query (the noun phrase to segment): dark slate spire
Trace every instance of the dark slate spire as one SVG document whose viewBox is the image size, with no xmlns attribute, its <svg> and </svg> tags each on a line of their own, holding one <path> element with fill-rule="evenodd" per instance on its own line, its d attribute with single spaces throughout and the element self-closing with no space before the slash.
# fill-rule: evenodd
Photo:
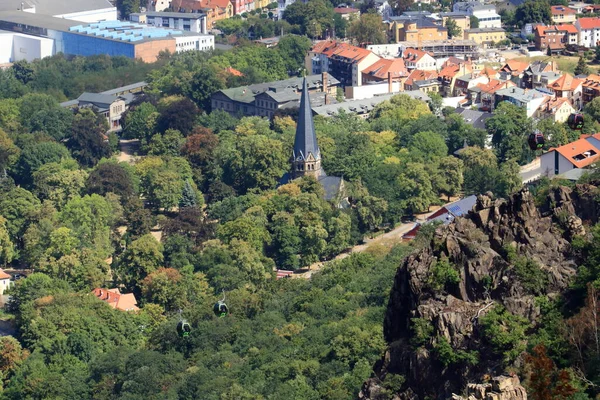
<svg viewBox="0 0 600 400">
<path fill-rule="evenodd" d="M 320 160 L 320 150 L 318 146 L 317 139 L 315 131 L 313 118 L 308 91 L 306 77 L 303 80 L 303 87 L 299 111 L 299 115 L 294 144 L 293 155 L 295 161 L 305 161 L 311 152 L 315 160 Z"/>
</svg>

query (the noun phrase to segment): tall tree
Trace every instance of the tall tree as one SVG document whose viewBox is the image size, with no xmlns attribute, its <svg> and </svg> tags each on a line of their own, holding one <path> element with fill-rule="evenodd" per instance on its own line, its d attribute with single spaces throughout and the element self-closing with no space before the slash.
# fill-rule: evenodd
<svg viewBox="0 0 600 400">
<path fill-rule="evenodd" d="M 288 73 L 292 73 L 297 71 L 304 66 L 304 57 L 312 45 L 311 40 L 304 36 L 294 35 L 285 35 L 280 40 L 276 48 L 281 55 L 285 63 Z"/>
<path fill-rule="evenodd" d="M 119 261 L 118 267 L 120 279 L 130 290 L 135 290 L 138 294 L 140 291 L 140 285 L 143 279 L 163 265 L 164 258 L 163 253 L 163 247 L 152 235 L 147 234 L 132 242 L 124 253 Z"/>
<path fill-rule="evenodd" d="M 351 23 L 349 29 L 349 36 L 355 40 L 358 44 L 379 44 L 386 43 L 386 37 L 381 16 L 376 13 L 367 13 L 361 15 L 359 19 Z"/>
<path fill-rule="evenodd" d="M 209 112 L 211 109 L 211 103 L 210 99 L 212 95 L 220 90 L 225 88 L 225 83 L 218 75 L 214 67 L 208 65 L 200 69 L 193 75 L 188 95 L 196 104 L 200 109 Z M 181 131 L 186 135 L 188 133 Z"/>
<path fill-rule="evenodd" d="M 574 71 L 575 76 L 576 75 L 586 75 L 590 74 L 590 69 L 588 65 L 583 56 L 582 55 L 579 59 Z"/>
<path fill-rule="evenodd" d="M 148 102 L 144 102 L 132 109 L 128 110 L 125 114 L 123 119 L 124 121 L 123 133 L 126 138 L 149 139 L 155 133 L 156 127 L 156 121 L 159 115 L 159 114 L 155 106 Z"/>
<path fill-rule="evenodd" d="M 12 261 L 15 255 L 15 250 L 14 245 L 10 239 L 10 235 L 6 226 L 6 219 L 0 216 L 0 265 L 5 266 Z"/>
<path fill-rule="evenodd" d="M 471 15 L 473 16 L 470 16 L 470 27 L 471 29 L 475 29 L 479 28 L 479 19 L 475 16 Z"/>
<path fill-rule="evenodd" d="M 186 207 L 193 207 L 197 206 L 198 202 L 197 194 L 189 180 L 185 182 L 185 183 L 179 204 L 179 206 L 183 208 Z"/>
<path fill-rule="evenodd" d="M 105 120 L 103 116 L 96 115 L 92 110 L 86 109 L 81 109 L 75 116 L 72 127 L 71 136 L 67 143 L 67 147 L 72 151 L 73 155 L 79 162 L 82 166 L 92 167 L 101 159 L 110 156 L 111 152 L 105 133 L 107 129 Z"/>
<path fill-rule="evenodd" d="M 521 27 L 527 23 L 539 23 L 552 24 L 552 17 L 551 8 L 549 2 L 545 0 L 530 0 L 523 3 L 516 8 L 515 13 L 515 19 Z"/>
<path fill-rule="evenodd" d="M 453 38 L 462 37 L 462 31 L 455 20 L 451 18 L 448 18 L 445 27 L 447 28 L 448 32 L 448 36 L 449 38 Z"/>
<path fill-rule="evenodd" d="M 19 156 L 20 152 L 19 148 L 15 146 L 13 142 L 7 134 L 0 128 L 0 179 L 2 179 L 6 173 L 7 168 L 8 168 L 16 162 Z"/>
</svg>

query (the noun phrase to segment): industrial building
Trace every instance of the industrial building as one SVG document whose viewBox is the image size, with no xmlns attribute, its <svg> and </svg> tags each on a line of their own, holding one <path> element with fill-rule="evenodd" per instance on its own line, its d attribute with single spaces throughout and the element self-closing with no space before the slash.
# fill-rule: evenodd
<svg viewBox="0 0 600 400">
<path fill-rule="evenodd" d="M 108 0 L 0 0 L 0 13 L 8 11 L 21 11 L 38 15 L 44 15 L 90 23 L 106 20 L 117 20 L 117 8 Z"/>
<path fill-rule="evenodd" d="M 154 62 L 161 52 L 205 51 L 214 49 L 214 36 L 188 32 L 182 30 L 153 27 L 130 22 L 112 21 L 105 21 L 89 24 L 82 24 L 78 21 L 34 14 L 20 11 L 0 13 L 0 64 L 22 60 L 32 61 L 34 59 L 53 55 L 60 52 L 69 55 L 88 56 L 102 54 L 140 59 L 146 62 Z"/>
<path fill-rule="evenodd" d="M 175 29 L 197 33 L 207 34 L 207 18 L 206 14 L 200 13 L 159 12 L 149 12 L 145 13 L 134 13 L 130 14 L 130 21 L 154 26 Z"/>
</svg>

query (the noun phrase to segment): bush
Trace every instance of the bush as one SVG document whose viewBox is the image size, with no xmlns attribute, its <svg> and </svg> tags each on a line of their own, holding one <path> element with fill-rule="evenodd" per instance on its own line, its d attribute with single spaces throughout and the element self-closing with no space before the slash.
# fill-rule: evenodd
<svg viewBox="0 0 600 400">
<path fill-rule="evenodd" d="M 431 268 L 431 274 L 428 279 L 428 284 L 433 290 L 438 291 L 443 290 L 447 284 L 458 284 L 460 281 L 460 275 L 453 265 L 451 265 L 447 258 L 444 257 L 433 264 Z"/>
<path fill-rule="evenodd" d="M 434 350 L 439 361 L 446 367 L 454 364 L 465 363 L 472 366 L 477 365 L 479 359 L 479 355 L 477 351 L 473 351 L 457 350 L 453 349 L 447 339 L 443 337 L 438 337 L 436 345 L 434 346 Z"/>
<path fill-rule="evenodd" d="M 480 319 L 480 324 L 484 338 L 492 347 L 494 354 L 502 357 L 505 364 L 508 364 L 515 360 L 526 348 L 526 331 L 529 327 L 529 321 L 522 317 L 514 315 L 509 312 L 502 306 L 494 306 L 484 317 Z"/>
<path fill-rule="evenodd" d="M 432 336 L 434 329 L 430 321 L 423 318 L 411 318 L 412 326 L 412 330 L 413 334 L 410 340 L 411 344 L 416 347 L 419 347 L 426 344 Z"/>
<path fill-rule="evenodd" d="M 511 246 L 505 248 L 508 261 L 514 265 L 515 272 L 523 287 L 532 294 L 539 295 L 545 292 L 545 289 L 548 283 L 548 276 L 535 261 L 524 256 L 517 255 L 515 248 Z"/>
</svg>

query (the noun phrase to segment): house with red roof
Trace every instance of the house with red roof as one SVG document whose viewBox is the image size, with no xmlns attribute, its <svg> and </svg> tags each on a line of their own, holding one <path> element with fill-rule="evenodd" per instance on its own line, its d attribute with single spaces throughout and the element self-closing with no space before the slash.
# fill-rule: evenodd
<svg viewBox="0 0 600 400">
<path fill-rule="evenodd" d="M 556 6 L 551 6 L 552 21 L 556 24 L 568 23 L 569 24 L 575 22 L 577 18 L 576 15 L 576 11 L 566 6 L 558 5 Z"/>
<path fill-rule="evenodd" d="M 4 295 L 4 293 L 11 285 L 12 284 L 11 280 L 11 276 L 4 271 L 4 270 L 0 269 L 0 296 Z"/>
<path fill-rule="evenodd" d="M 600 149 L 584 138 L 582 138 L 573 142 L 556 148 L 552 148 L 541 156 L 541 167 L 542 173 L 550 177 L 564 173 L 573 169 L 578 169 L 586 168 L 600 160 Z"/>
<path fill-rule="evenodd" d="M 404 90 L 408 91 L 413 90 L 418 90 L 424 93 L 439 92 L 441 87 L 441 83 L 438 79 L 438 73 L 435 71 L 431 71 L 413 70 L 409 75 L 404 84 Z"/>
<path fill-rule="evenodd" d="M 570 115 L 576 112 L 576 111 L 571 102 L 568 98 L 562 97 L 555 97 L 557 98 L 550 99 L 544 104 L 540 107 L 539 112 L 539 118 L 551 118 L 554 122 L 559 123 L 565 123 Z"/>
<path fill-rule="evenodd" d="M 500 68 L 499 72 L 501 80 L 509 80 L 513 81 L 516 85 L 520 87 L 525 72 L 529 66 L 529 63 L 521 61 L 513 60 L 509 60 Z"/>
<path fill-rule="evenodd" d="M 304 61 L 310 74 L 317 74 L 327 72 L 339 80 L 342 86 L 360 86 L 362 83 L 362 71 L 381 59 L 381 58 L 369 50 L 345 43 L 333 41 L 326 41 L 315 44 Z"/>
<path fill-rule="evenodd" d="M 492 111 L 495 107 L 495 95 L 498 90 L 517 86 L 511 80 L 503 81 L 495 79 L 491 79 L 487 84 L 481 83 L 470 89 L 470 96 L 473 104 L 481 104 L 480 111 Z"/>
<path fill-rule="evenodd" d="M 563 24 L 559 25 L 555 25 L 545 26 L 539 25 L 534 28 L 534 38 L 536 49 L 546 52 L 549 47 L 550 51 L 557 54 L 563 51 L 568 44 L 574 45 L 578 44 L 579 38 L 579 31 L 575 25 L 567 24 Z"/>
<path fill-rule="evenodd" d="M 424 71 L 433 71 L 437 70 L 436 60 L 434 58 L 431 54 L 422 50 L 413 48 L 406 48 L 402 53 L 401 58 L 403 59 L 408 70 L 414 70 L 416 69 Z"/>
<path fill-rule="evenodd" d="M 362 84 L 369 84 L 387 82 L 391 79 L 392 82 L 398 82 L 407 78 L 409 74 L 403 59 L 399 58 L 387 59 L 382 58 L 373 64 L 362 70 Z"/>
<path fill-rule="evenodd" d="M 349 7 L 336 7 L 333 12 L 340 15 L 342 19 L 348 20 L 352 20 L 357 19 L 360 17 L 360 10 L 355 8 Z"/>
<path fill-rule="evenodd" d="M 589 74 L 584 80 L 582 84 L 582 106 L 593 100 L 595 98 L 600 96 L 600 76 L 596 74 Z"/>
<path fill-rule="evenodd" d="M 563 73 L 560 78 L 547 86 L 548 89 L 555 93 L 556 97 L 561 97 L 568 98 L 571 102 L 574 108 L 578 110 L 582 107 L 582 96 L 584 80 L 573 77 L 570 73 Z"/>
<path fill-rule="evenodd" d="M 113 289 L 99 288 L 95 288 L 92 292 L 92 294 L 109 305 L 113 308 L 118 309 L 124 311 L 138 311 L 139 309 L 137 306 L 137 301 L 133 293 L 122 294 L 118 288 Z"/>
<path fill-rule="evenodd" d="M 600 17 L 585 17 L 577 19 L 574 24 L 579 32 L 579 40 L 578 45 L 586 47 L 596 47 L 600 42 Z"/>
<path fill-rule="evenodd" d="M 441 96 L 449 97 L 453 95 L 457 77 L 465 75 L 472 72 L 473 70 L 471 65 L 466 63 L 458 64 L 453 64 L 449 63 L 441 69 L 438 75 L 438 79 L 441 83 Z"/>
</svg>

